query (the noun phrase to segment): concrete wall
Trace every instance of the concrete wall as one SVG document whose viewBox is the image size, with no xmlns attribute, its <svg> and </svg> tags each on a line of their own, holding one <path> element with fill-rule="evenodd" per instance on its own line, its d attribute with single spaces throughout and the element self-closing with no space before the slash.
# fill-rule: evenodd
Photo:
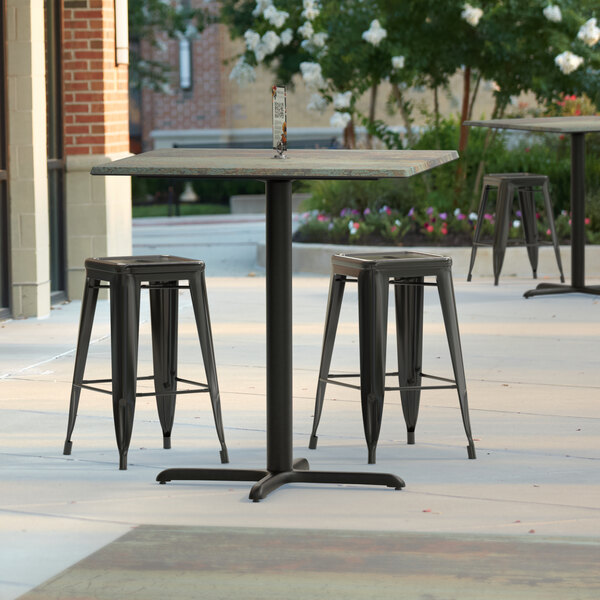
<svg viewBox="0 0 600 600">
<path fill-rule="evenodd" d="M 41 317 L 48 316 L 50 309 L 49 252 L 48 191 L 46 152 L 46 111 L 45 88 L 44 0 L 7 0 L 7 42 L 9 173 L 11 235 L 12 311 L 15 317 L 37 316 Z"/>
</svg>

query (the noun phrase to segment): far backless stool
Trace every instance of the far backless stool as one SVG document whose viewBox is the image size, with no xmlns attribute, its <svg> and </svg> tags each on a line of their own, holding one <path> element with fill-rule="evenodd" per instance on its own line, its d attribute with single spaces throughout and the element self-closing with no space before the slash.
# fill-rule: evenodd
<svg viewBox="0 0 600 600">
<path fill-rule="evenodd" d="M 491 245 L 493 249 L 493 263 L 494 285 L 498 285 L 498 281 L 503 264 L 511 221 L 511 214 L 515 190 L 518 195 L 523 224 L 524 240 L 519 240 L 517 244 L 526 246 L 533 274 L 533 279 L 537 278 L 539 246 L 553 244 L 561 281 L 565 281 L 563 271 L 558 240 L 555 228 L 553 209 L 549 193 L 549 181 L 547 176 L 527 173 L 504 173 L 502 174 L 489 174 L 483 177 L 482 193 L 479 204 L 477 222 L 472 243 L 472 249 L 467 281 L 471 281 L 472 272 L 478 247 Z M 489 193 L 492 188 L 497 188 L 496 216 L 492 243 L 481 242 L 481 229 L 489 197 Z M 538 236 L 534 188 L 541 188 L 546 216 L 551 236 L 551 241 L 539 240 Z"/>
<path fill-rule="evenodd" d="M 421 390 L 438 388 L 457 389 L 462 419 L 468 442 L 468 457 L 474 459 L 476 455 L 469 419 L 467 393 L 451 270 L 451 258 L 427 253 L 401 251 L 386 253 L 337 254 L 332 256 L 332 271 L 312 431 L 309 448 L 315 449 L 317 445 L 317 430 L 320 420 L 327 382 L 360 390 L 364 430 L 368 449 L 368 463 L 375 463 L 377 444 L 381 425 L 385 391 L 399 390 L 407 429 L 407 444 L 414 444 Z M 454 376 L 454 380 L 422 373 L 423 305 L 424 286 L 435 286 L 438 290 Z M 329 372 L 344 290 L 346 282 L 356 282 L 358 287 L 360 374 L 333 374 Z M 386 351 L 389 285 L 394 287 L 395 294 L 398 365 L 398 372 L 386 373 Z M 398 377 L 399 387 L 386 387 L 386 375 Z M 441 385 L 422 386 L 422 377 L 440 381 Z M 360 387 L 339 380 L 360 376 Z M 426 282 L 424 277 L 433 277 L 434 281 Z"/>
<path fill-rule="evenodd" d="M 156 396 L 159 418 L 163 433 L 163 448 L 170 448 L 176 394 L 208 392 L 211 400 L 217 435 L 221 445 L 220 456 L 222 464 L 229 461 L 224 437 L 217 377 L 205 282 L 205 264 L 201 261 L 171 256 L 153 255 L 98 258 L 90 258 L 85 261 L 86 276 L 75 361 L 66 440 L 64 446 L 64 455 L 70 455 L 72 447 L 71 437 L 76 420 L 81 388 L 112 394 L 114 422 L 121 470 L 127 469 L 127 455 L 132 432 L 136 397 Z M 207 381 L 206 384 L 177 377 L 178 302 L 179 288 L 190 290 Z M 83 379 L 99 288 L 110 288 L 112 379 L 88 380 Z M 142 288 L 149 289 L 154 375 L 137 378 L 140 292 Z M 137 379 L 154 380 L 155 393 L 136 393 Z M 183 382 L 197 388 L 177 391 L 177 382 Z M 94 386 L 101 383 L 112 383 L 112 390 L 108 391 Z M 188 285 L 178 285 L 181 280 L 187 281 Z"/>
</svg>

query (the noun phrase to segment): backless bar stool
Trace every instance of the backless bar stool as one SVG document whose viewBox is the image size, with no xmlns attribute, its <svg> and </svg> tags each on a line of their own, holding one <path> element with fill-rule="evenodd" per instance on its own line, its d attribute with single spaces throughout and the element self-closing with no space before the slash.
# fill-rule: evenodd
<svg viewBox="0 0 600 600">
<path fill-rule="evenodd" d="M 364 428 L 368 452 L 368 463 L 375 463 L 385 391 L 399 390 L 407 429 L 407 444 L 414 444 L 421 390 L 438 388 L 457 389 L 464 428 L 468 439 L 468 458 L 476 458 L 470 425 L 466 385 L 451 271 L 451 258 L 419 252 L 400 251 L 388 253 L 338 254 L 332 256 L 332 271 L 312 433 L 308 448 L 315 449 L 317 445 L 317 432 L 322 410 L 326 385 L 330 383 L 360 390 Z M 439 294 L 454 375 L 454 380 L 422 373 L 423 301 L 423 286 L 436 286 Z M 358 282 L 360 374 L 330 374 L 329 372 L 344 290 L 346 282 Z M 394 286 L 395 294 L 397 338 L 398 372 L 386 373 L 386 350 L 389 285 Z M 398 376 L 399 387 L 386 387 L 385 376 Z M 429 378 L 439 381 L 441 385 L 422 386 L 422 378 Z M 339 380 L 352 377 L 360 377 L 360 387 Z M 434 276 L 435 282 L 425 282 L 424 277 Z"/>
<path fill-rule="evenodd" d="M 524 241 L 517 242 L 526 246 L 533 273 L 533 279 L 537 279 L 538 251 L 540 245 L 553 245 L 561 281 L 565 282 L 549 190 L 548 176 L 525 173 L 507 173 L 484 175 L 482 193 L 478 210 L 477 226 L 474 233 L 470 263 L 467 280 L 470 281 L 478 247 L 491 245 L 493 249 L 493 262 L 494 284 L 498 286 L 498 281 L 504 260 L 511 220 L 511 213 L 515 191 L 517 191 L 523 223 Z M 479 224 L 483 222 L 490 190 L 494 187 L 498 189 L 496 208 L 496 220 L 492 244 L 480 241 L 481 231 Z M 551 234 L 551 241 L 538 240 L 534 188 L 541 188 L 548 224 Z"/>
<path fill-rule="evenodd" d="M 205 265 L 202 261 L 170 256 L 153 255 L 99 258 L 90 258 L 85 261 L 86 279 L 82 304 L 64 454 L 70 455 L 72 447 L 71 437 L 75 423 L 82 388 L 112 394 L 115 429 L 121 470 L 127 469 L 127 456 L 132 431 L 136 397 L 156 395 L 158 412 L 163 434 L 163 448 L 170 448 L 176 394 L 209 392 L 217 433 L 221 446 L 220 456 L 222 464 L 229 461 L 224 437 L 217 377 L 205 282 Z M 207 381 L 206 384 L 177 377 L 178 289 L 190 289 Z M 112 379 L 90 380 L 83 379 L 99 288 L 110 288 Z M 137 378 L 140 289 L 149 289 L 150 302 L 154 375 Z M 154 380 L 155 393 L 136 393 L 137 379 Z M 177 391 L 177 382 L 184 382 L 200 389 Z M 112 392 L 93 386 L 100 383 L 112 383 Z M 189 281 L 187 286 L 178 285 L 181 280 Z"/>
</svg>

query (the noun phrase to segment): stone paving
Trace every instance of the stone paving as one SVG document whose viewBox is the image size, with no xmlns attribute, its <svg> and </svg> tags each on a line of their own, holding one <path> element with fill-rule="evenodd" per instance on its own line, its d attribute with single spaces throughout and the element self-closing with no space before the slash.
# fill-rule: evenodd
<svg viewBox="0 0 600 600">
<path fill-rule="evenodd" d="M 402 491 L 352 486 L 287 485 L 259 504 L 248 501 L 249 484 L 234 482 L 174 482 L 161 487 L 153 481 L 158 471 L 171 466 L 219 466 L 218 445 L 206 396 L 181 396 L 175 419 L 172 450 L 164 450 L 153 398 L 139 398 L 127 472 L 119 470 L 109 396 L 83 391 L 71 457 L 62 455 L 80 302 L 56 306 L 47 320 L 14 320 L 0 323 L 0 475 L 3 483 L 0 499 L 0 600 L 12 600 L 139 525 L 329 529 L 481 536 L 507 536 L 548 543 L 553 540 L 598 546 L 600 532 L 600 298 L 575 294 L 525 300 L 521 295 L 534 284 L 530 279 L 507 277 L 497 288 L 485 277 L 468 284 L 458 277 L 455 283 L 477 459 L 468 460 L 456 394 L 452 390 L 424 391 L 415 444 L 407 447 L 400 400 L 392 391 L 387 394 L 376 465 L 367 465 L 359 399 L 355 390 L 329 387 L 315 451 L 308 449 L 328 282 L 326 275 L 294 277 L 294 452 L 319 470 L 377 470 L 399 474 L 408 484 Z M 233 469 L 265 466 L 265 342 L 264 273 L 255 265 L 255 250 L 265 231 L 260 218 L 211 223 L 134 224 L 134 249 L 137 254 L 164 252 L 202 258 L 207 261 L 208 289 L 227 442 Z M 425 294 L 424 368 L 435 374 L 448 375 L 450 366 L 438 302 L 433 292 Z M 332 368 L 346 372 L 358 366 L 357 294 L 349 290 L 344 303 Z M 181 377 L 197 378 L 201 362 L 189 297 L 182 290 L 179 345 Z M 99 302 L 86 376 L 108 376 L 111 363 L 107 300 Z M 151 374 L 151 353 L 147 297 L 142 299 L 139 373 Z M 394 368 L 393 318 L 389 319 L 389 365 Z"/>
</svg>

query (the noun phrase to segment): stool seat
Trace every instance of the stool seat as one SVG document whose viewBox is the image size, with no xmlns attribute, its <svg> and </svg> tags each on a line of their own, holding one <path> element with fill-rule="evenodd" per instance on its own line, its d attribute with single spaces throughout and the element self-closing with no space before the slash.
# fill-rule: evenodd
<svg viewBox="0 0 600 600">
<path fill-rule="evenodd" d="M 198 392 L 209 392 L 218 438 L 221 445 L 221 462 L 228 463 L 228 453 L 225 443 L 205 281 L 205 265 L 203 261 L 166 255 L 89 258 L 85 261 L 86 277 L 82 305 L 68 420 L 67 434 L 63 454 L 71 454 L 73 432 L 82 388 L 111 394 L 113 399 L 113 414 L 121 469 L 127 469 L 127 455 L 131 437 L 137 396 L 155 396 L 163 435 L 163 448 L 170 448 L 176 395 Z M 181 288 L 190 290 L 207 383 L 183 379 L 177 376 L 178 293 Z M 100 287 L 109 287 L 110 295 L 112 379 L 83 380 L 98 294 Z M 152 347 L 154 374 L 148 377 L 137 377 L 140 292 L 142 288 L 149 289 L 151 315 Z M 154 393 L 136 393 L 137 379 L 154 379 Z M 195 389 L 177 390 L 179 381 L 191 385 Z M 111 384 L 111 392 L 95 386 L 100 383 Z M 183 279 L 189 285 L 179 285 Z"/>
<path fill-rule="evenodd" d="M 483 181 L 483 185 L 491 185 L 497 187 L 503 182 L 508 182 L 518 186 L 540 186 L 549 181 L 548 177 L 544 175 L 527 173 L 493 173 L 484 175 Z"/>
<path fill-rule="evenodd" d="M 332 255 L 332 271 L 312 431 L 308 448 L 315 449 L 317 445 L 317 433 L 327 384 L 335 384 L 360 390 L 364 429 L 368 450 L 368 463 L 374 463 L 382 416 L 385 391 L 396 390 L 400 392 L 407 433 L 407 443 L 414 444 L 421 389 L 443 388 L 457 390 L 464 428 L 467 436 L 469 458 L 475 458 L 475 449 L 470 426 L 466 386 L 451 272 L 452 258 L 433 254 L 409 251 L 341 254 Z M 437 286 L 445 325 L 454 375 L 453 379 L 425 374 L 422 369 L 423 303 L 423 287 Z M 356 374 L 333 374 L 329 372 L 344 290 L 347 282 L 358 283 L 360 372 Z M 398 372 L 386 373 L 386 349 L 389 285 L 395 289 Z M 396 376 L 399 382 L 399 387 L 386 387 L 386 376 Z M 339 380 L 360 377 L 360 385 L 353 385 Z M 432 378 L 440 385 L 422 385 L 422 378 Z M 434 277 L 436 282 L 425 282 L 424 277 Z"/>
<path fill-rule="evenodd" d="M 370 269 L 393 276 L 401 270 L 404 276 L 410 276 L 413 271 L 417 275 L 433 275 L 440 269 L 451 267 L 453 260 L 449 257 L 421 252 L 407 251 L 396 251 L 392 252 L 346 253 L 334 254 L 331 259 L 333 269 L 335 273 L 357 276 L 361 271 Z"/>
<path fill-rule="evenodd" d="M 93 258 L 85 259 L 85 265 L 86 271 L 107 274 L 130 274 L 145 277 L 149 276 L 156 277 L 168 276 L 169 279 L 180 270 L 187 273 L 205 270 L 205 265 L 204 261 L 167 255 L 149 255 L 147 256 L 128 256 Z"/>
<path fill-rule="evenodd" d="M 504 260 L 511 220 L 511 214 L 514 196 L 517 191 L 523 224 L 524 239 L 520 244 L 526 246 L 534 278 L 537 278 L 539 246 L 553 244 L 561 281 L 565 282 L 557 235 L 555 228 L 553 210 L 549 193 L 549 178 L 545 175 L 526 173 L 497 173 L 484 175 L 476 226 L 472 242 L 472 248 L 467 281 L 471 281 L 477 250 L 481 246 L 493 246 L 493 256 L 494 285 L 497 285 Z M 489 194 L 491 188 L 497 188 L 496 219 L 494 226 L 494 236 L 492 242 L 481 242 L 481 225 L 485 217 Z M 534 188 L 541 188 L 551 241 L 539 240 L 537 228 L 537 215 L 534 192 Z"/>
</svg>

